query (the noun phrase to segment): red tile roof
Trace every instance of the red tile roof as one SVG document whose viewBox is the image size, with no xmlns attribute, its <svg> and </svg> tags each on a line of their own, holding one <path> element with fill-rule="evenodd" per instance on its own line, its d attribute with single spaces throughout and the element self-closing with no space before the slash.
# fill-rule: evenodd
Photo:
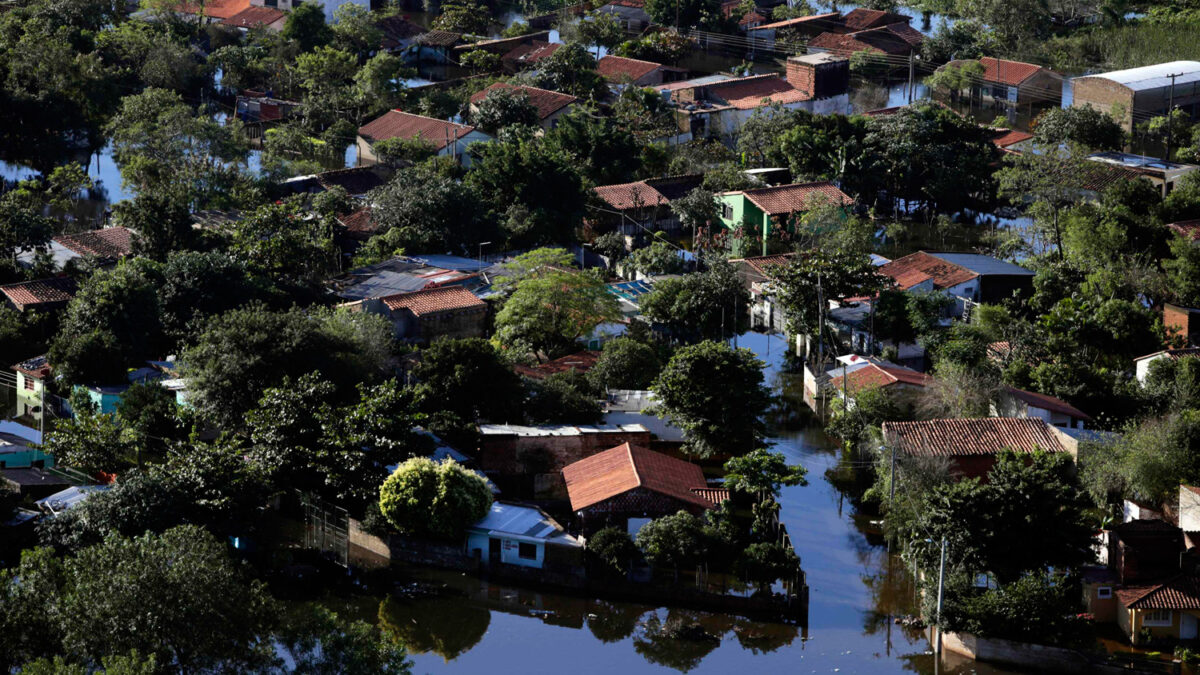
<svg viewBox="0 0 1200 675">
<path fill-rule="evenodd" d="M 846 34 L 841 34 L 829 32 L 823 33 L 811 39 L 807 44 L 810 49 L 815 48 L 841 56 L 849 57 L 858 52 L 866 52 L 875 54 L 906 55 L 913 51 L 912 35 L 907 32 L 891 30 L 890 26 Z"/>
<path fill-rule="evenodd" d="M 462 41 L 462 34 L 456 32 L 437 30 L 432 30 L 418 36 L 415 41 L 422 45 L 437 47 L 448 47 L 453 46 Z"/>
<path fill-rule="evenodd" d="M 789 253 L 764 256 L 760 256 L 741 259 L 741 261 L 763 276 L 769 276 L 769 268 L 788 264 L 797 255 L 794 253 Z M 732 260 L 729 262 L 736 262 Z"/>
<path fill-rule="evenodd" d="M 886 443 L 911 456 L 979 456 L 994 455 L 1005 449 L 1026 453 L 1039 449 L 1048 452 L 1061 452 L 1065 450 L 1051 426 L 1042 420 L 1031 418 L 977 418 L 973 419 L 945 419 L 909 422 L 883 422 L 882 431 Z"/>
<path fill-rule="evenodd" d="M 399 15 L 394 15 L 378 20 L 375 25 L 383 33 L 381 44 L 385 49 L 398 49 L 402 43 L 426 32 L 427 29 Z"/>
<path fill-rule="evenodd" d="M 532 64 L 553 54 L 561 47 L 562 43 L 549 43 L 544 41 L 534 40 L 528 43 L 516 46 L 501 57 L 502 61 L 506 61 L 521 64 Z"/>
<path fill-rule="evenodd" d="M 404 309 L 418 317 L 439 312 L 469 309 L 484 309 L 487 305 L 467 289 L 460 286 L 448 286 L 394 295 L 381 298 L 385 305 L 392 311 Z"/>
<path fill-rule="evenodd" d="M 429 142 L 439 151 L 447 147 L 452 139 L 461 138 L 474 131 L 474 127 L 408 113 L 397 110 L 391 110 L 374 120 L 359 128 L 358 133 L 365 138 L 372 141 L 396 138 L 420 138 Z"/>
<path fill-rule="evenodd" d="M 649 207 L 668 204 L 670 200 L 664 195 L 644 181 L 639 181 L 631 183 L 594 187 L 593 192 L 602 200 L 614 209 L 621 210 Z"/>
<path fill-rule="evenodd" d="M 181 11 L 188 14 L 198 14 L 202 12 L 204 16 L 216 19 L 228 19 L 250 7 L 250 0 L 208 0 L 202 5 L 185 4 Z"/>
<path fill-rule="evenodd" d="M 77 289 L 77 285 L 74 279 L 69 277 L 56 277 L 41 280 L 22 282 L 0 286 L 0 292 L 13 304 L 22 310 L 43 305 L 68 303 L 73 297 Z"/>
<path fill-rule="evenodd" d="M 845 388 L 852 396 L 864 391 L 888 387 L 898 384 L 913 386 L 923 388 L 934 380 L 930 376 L 910 369 L 898 366 L 872 363 L 868 363 L 845 375 L 833 378 L 830 385 L 840 391 Z"/>
<path fill-rule="evenodd" d="M 572 371 L 580 373 L 586 373 L 594 367 L 600 355 L 599 351 L 585 350 L 580 352 L 555 359 L 532 367 L 519 365 L 513 367 L 514 371 L 523 376 L 532 379 L 541 380 L 553 374 Z"/>
<path fill-rule="evenodd" d="M 38 379 L 44 379 L 50 375 L 52 368 L 46 356 L 42 355 L 11 366 L 12 370 L 25 374 Z"/>
<path fill-rule="evenodd" d="M 579 511 L 639 487 L 694 505 L 710 508 L 714 505 L 711 500 L 691 490 L 695 488 L 706 488 L 702 469 L 697 465 L 626 443 L 565 466 L 562 471 L 573 511 Z"/>
<path fill-rule="evenodd" d="M 645 8 L 645 0 L 611 0 L 605 5 L 612 5 L 633 8 Z"/>
<path fill-rule="evenodd" d="M 741 110 L 752 110 L 771 102 L 783 104 L 811 100 L 811 94 L 795 88 L 791 83 L 776 75 L 765 75 L 763 76 L 754 76 L 707 85 L 706 90 L 709 96 L 715 96 L 727 102 L 728 105 Z"/>
<path fill-rule="evenodd" d="M 287 14 L 277 9 L 269 7 L 251 6 L 232 16 L 221 21 L 220 24 L 243 28 L 252 28 L 270 25 L 285 19 Z"/>
<path fill-rule="evenodd" d="M 1040 66 L 1022 62 L 998 59 L 993 57 L 983 57 L 978 60 L 984 67 L 983 79 L 989 82 L 993 82 L 1016 86 L 1044 69 Z"/>
<path fill-rule="evenodd" d="M 1031 406 L 1055 412 L 1079 419 L 1092 419 L 1088 415 L 1061 399 L 1048 395 L 1010 387 L 1006 387 L 1006 392 Z"/>
<path fill-rule="evenodd" d="M 1119 603 L 1128 609 L 1149 610 L 1193 610 L 1200 609 L 1200 578 L 1189 575 L 1179 575 L 1160 584 L 1125 588 L 1116 591 Z"/>
<path fill-rule="evenodd" d="M 908 24 L 911 19 L 907 16 L 875 9 L 857 8 L 844 15 L 843 22 L 849 31 L 858 31 L 897 24 Z"/>
<path fill-rule="evenodd" d="M 1200 219 L 1186 220 L 1168 224 L 1169 228 L 1178 234 L 1193 241 L 1200 240 Z"/>
<path fill-rule="evenodd" d="M 976 278 L 978 274 L 972 271 L 923 252 L 917 252 L 885 264 L 879 268 L 881 273 L 893 279 L 900 290 L 908 290 L 927 280 L 932 280 L 935 289 L 945 289 Z"/>
<path fill-rule="evenodd" d="M 1191 358 L 1200 356 L 1200 348 L 1185 348 L 1181 349 L 1172 349 L 1164 350 L 1135 358 L 1134 361 L 1139 361 L 1154 357 L 1162 356 L 1173 360 L 1177 360 L 1185 358 Z"/>
<path fill-rule="evenodd" d="M 740 26 L 745 26 L 752 23 L 765 21 L 767 17 L 753 10 L 744 15 L 738 22 Z"/>
<path fill-rule="evenodd" d="M 610 81 L 618 81 L 626 79 L 634 81 L 662 67 L 661 64 L 647 61 L 610 55 L 606 55 L 597 62 L 596 72 Z"/>
<path fill-rule="evenodd" d="M 502 82 L 497 82 L 471 96 L 470 100 L 471 104 L 478 104 L 495 91 L 504 90 L 514 90 L 524 92 L 528 97 L 530 102 L 537 110 L 540 119 L 544 120 L 564 108 L 578 101 L 574 96 L 554 91 L 523 85 L 514 85 Z"/>
<path fill-rule="evenodd" d="M 123 227 L 112 227 L 69 235 L 54 236 L 53 241 L 81 256 L 91 256 L 104 259 L 115 259 L 127 256 L 132 253 L 132 239 L 130 230 Z"/>
<path fill-rule="evenodd" d="M 781 215 L 794 213 L 827 203 L 846 205 L 853 203 L 852 199 L 829 181 L 802 183 L 739 191 L 767 215 Z"/>
<path fill-rule="evenodd" d="M 840 26 L 841 22 L 841 15 L 837 11 L 823 14 L 792 18 L 758 26 L 750 30 L 756 31 L 760 30 L 785 28 L 801 24 L 813 22 L 814 23 L 825 22 L 832 27 L 835 23 Z"/>
<path fill-rule="evenodd" d="M 914 48 L 919 47 L 923 41 L 925 36 L 919 31 L 906 23 L 898 23 L 885 26 L 877 30 L 886 31 L 900 38 Z"/>
<path fill-rule="evenodd" d="M 997 134 L 992 140 L 993 144 L 997 147 L 1002 149 L 1028 140 L 1033 138 L 1032 134 L 1026 132 L 1015 130 L 1006 129 L 1002 130 L 997 130 Z"/>
<path fill-rule="evenodd" d="M 373 234 L 379 227 L 378 223 L 372 218 L 370 207 L 363 207 L 347 215 L 340 217 L 339 221 L 348 232 L 360 234 Z"/>
<path fill-rule="evenodd" d="M 719 505 L 725 501 L 730 500 L 730 491 L 726 488 L 709 488 L 692 488 L 691 492 L 702 497 L 715 505 Z"/>
</svg>

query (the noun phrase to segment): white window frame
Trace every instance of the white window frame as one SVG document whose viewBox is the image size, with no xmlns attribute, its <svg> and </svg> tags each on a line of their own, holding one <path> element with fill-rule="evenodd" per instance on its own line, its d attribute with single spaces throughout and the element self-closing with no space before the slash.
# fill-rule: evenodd
<svg viewBox="0 0 1200 675">
<path fill-rule="evenodd" d="M 1173 614 L 1172 610 L 1158 609 L 1160 610 L 1147 610 L 1141 625 L 1148 627 L 1168 627 L 1173 625 Z M 1164 619 L 1151 617 L 1164 615 L 1167 617 Z"/>
</svg>

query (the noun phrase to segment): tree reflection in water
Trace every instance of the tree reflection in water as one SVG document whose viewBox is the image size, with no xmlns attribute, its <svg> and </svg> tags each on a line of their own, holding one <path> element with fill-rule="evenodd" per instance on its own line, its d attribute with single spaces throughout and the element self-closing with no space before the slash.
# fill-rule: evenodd
<svg viewBox="0 0 1200 675">
<path fill-rule="evenodd" d="M 634 647 L 638 654 L 651 663 L 665 666 L 685 673 L 697 667 L 703 659 L 720 645 L 722 633 L 714 633 L 710 631 L 709 621 L 703 621 L 699 613 L 681 610 L 669 610 L 663 619 L 658 612 L 652 614 L 643 621 L 637 634 L 634 638 Z"/>
<path fill-rule="evenodd" d="M 410 602 L 401 601 L 388 596 L 380 603 L 378 615 L 380 628 L 389 633 L 406 646 L 411 653 L 435 653 L 449 662 L 474 647 L 484 636 L 490 623 L 490 610 L 465 599 L 447 598 Z"/>
<path fill-rule="evenodd" d="M 631 636 L 636 628 L 640 617 L 653 608 L 647 606 L 631 605 L 623 603 L 613 603 L 597 599 L 593 604 L 587 622 L 590 632 L 599 640 L 604 643 L 619 642 Z"/>
<path fill-rule="evenodd" d="M 761 623 L 738 618 L 735 623 L 733 629 L 736 639 L 741 647 L 755 654 L 765 654 L 789 645 L 799 636 L 799 627 L 795 625 L 772 623 Z"/>
</svg>

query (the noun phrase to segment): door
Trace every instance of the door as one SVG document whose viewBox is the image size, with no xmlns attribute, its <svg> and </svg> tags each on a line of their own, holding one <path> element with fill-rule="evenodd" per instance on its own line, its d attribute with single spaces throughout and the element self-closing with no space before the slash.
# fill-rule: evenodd
<svg viewBox="0 0 1200 675">
<path fill-rule="evenodd" d="M 489 561 L 494 563 L 496 562 L 500 562 L 501 556 L 501 540 L 493 537 L 494 538 L 489 538 Z"/>
<path fill-rule="evenodd" d="M 1180 638 L 1185 640 L 1196 639 L 1198 636 L 1198 621 L 1195 615 L 1188 613 L 1181 613 Z"/>
</svg>

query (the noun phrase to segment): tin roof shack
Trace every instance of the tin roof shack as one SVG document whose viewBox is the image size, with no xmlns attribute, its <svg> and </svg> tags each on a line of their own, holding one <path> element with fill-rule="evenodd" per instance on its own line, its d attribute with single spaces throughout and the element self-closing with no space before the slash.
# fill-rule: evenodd
<svg viewBox="0 0 1200 675">
<path fill-rule="evenodd" d="M 790 110 L 803 110 L 816 114 L 840 114 L 848 112 L 849 59 L 838 56 L 825 54 L 794 55 L 788 58 L 784 76 L 769 74 L 740 77 L 714 75 L 661 85 L 655 88 L 674 105 L 678 132 L 673 141 L 684 142 L 694 139 L 714 138 L 729 140 L 736 137 L 744 123 L 761 107 L 774 103 Z"/>
<path fill-rule="evenodd" d="M 6 489 L 19 495 L 23 498 L 39 499 L 59 491 L 75 483 L 64 474 L 40 468 L 6 468 L 0 470 L 0 489 Z M 0 452 L 0 458 L 4 454 Z"/>
<path fill-rule="evenodd" d="M 620 527 L 633 535 L 649 520 L 685 510 L 697 515 L 715 506 L 729 496 L 726 490 L 709 490 L 700 466 L 669 456 L 625 443 L 565 466 L 561 471 L 571 506 L 582 532 L 589 534 L 608 526 Z"/>
<path fill-rule="evenodd" d="M 471 270 L 452 269 L 429 263 L 423 258 L 401 256 L 350 271 L 330 282 L 330 290 L 345 301 L 355 301 L 379 298 L 421 290 L 451 286 L 461 286 L 473 289 L 483 285 L 478 273 L 478 264 Z"/>
<path fill-rule="evenodd" d="M 883 422 L 882 427 L 884 445 L 893 451 L 914 458 L 947 458 L 952 475 L 962 478 L 986 478 L 1001 451 L 1006 449 L 1021 453 L 1031 453 L 1037 450 L 1048 452 L 1069 452 L 1075 458 L 1078 443 L 1041 419 L 999 418 L 974 418 L 970 419 L 944 419 L 909 422 Z"/>
<path fill-rule="evenodd" d="M 359 166 L 376 164 L 381 161 L 376 153 L 376 144 L 381 141 L 393 139 L 419 140 L 429 144 L 435 155 L 450 157 L 467 167 L 471 166 L 471 157 L 466 151 L 472 143 L 492 141 L 492 137 L 470 126 L 403 112 L 399 110 L 391 110 L 359 128 L 356 138 Z"/>
<path fill-rule="evenodd" d="M 526 426 L 485 424 L 479 426 L 480 438 L 478 460 L 481 468 L 507 495 L 528 496 L 550 499 L 564 499 L 568 496 L 561 472 L 565 466 L 613 447 L 626 443 L 638 447 L 650 447 L 651 432 L 641 424 L 570 426 Z"/>
<path fill-rule="evenodd" d="M 952 316 L 962 316 L 971 303 L 994 303 L 1012 297 L 1014 292 L 1029 292 L 1032 288 L 1033 272 L 1017 265 L 983 255 L 964 253 L 945 253 L 920 251 L 879 266 L 879 271 L 893 279 L 901 291 L 940 291 L 957 300 L 951 311 Z"/>
<path fill-rule="evenodd" d="M 1160 583 L 1131 587 L 1117 590 L 1117 624 L 1135 646 L 1160 641 L 1175 642 L 1181 640 L 1193 640 L 1197 638 L 1200 624 L 1200 577 L 1183 573 Z"/>
<path fill-rule="evenodd" d="M 466 552 L 489 566 L 506 565 L 570 573 L 581 573 L 583 565 L 583 541 L 566 533 L 558 523 L 539 509 L 510 502 L 493 502 L 489 515 L 466 529 Z"/>
<path fill-rule="evenodd" d="M 1119 168 L 1145 178 L 1161 190 L 1163 197 L 1167 196 L 1174 188 L 1180 178 L 1200 168 L 1196 165 L 1177 163 L 1145 156 L 1119 152 L 1102 152 L 1088 156 L 1088 160 Z"/>
<path fill-rule="evenodd" d="M 45 514 L 49 516 L 55 516 L 72 508 L 86 500 L 95 494 L 111 489 L 111 485 L 86 485 L 82 486 L 73 486 L 36 501 L 38 508 Z"/>
<path fill-rule="evenodd" d="M 1117 114 L 1127 133 L 1132 131 L 1135 109 L 1140 119 L 1145 115 L 1155 116 L 1165 114 L 1171 105 L 1188 113 L 1194 121 L 1200 114 L 1200 61 L 1175 61 L 1166 63 L 1075 78 L 1072 82 L 1073 90 L 1073 106 L 1089 105 L 1109 114 Z"/>
</svg>

